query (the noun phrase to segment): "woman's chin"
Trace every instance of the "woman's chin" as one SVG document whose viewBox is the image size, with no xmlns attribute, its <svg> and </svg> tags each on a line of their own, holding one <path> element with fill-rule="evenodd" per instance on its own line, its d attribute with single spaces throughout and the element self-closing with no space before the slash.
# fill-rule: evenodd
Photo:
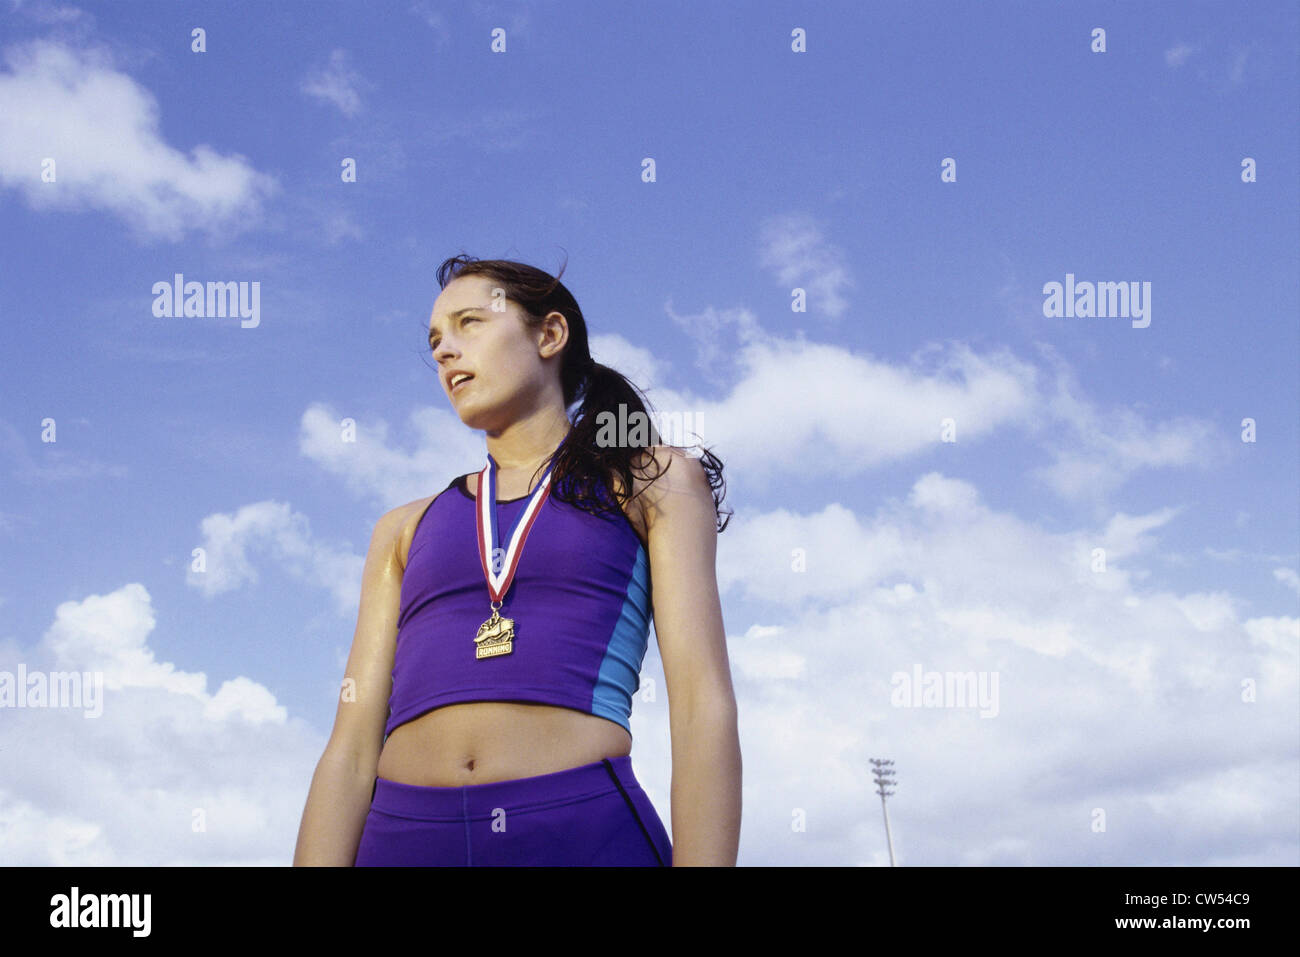
<svg viewBox="0 0 1300 957">
<path fill-rule="evenodd" d="M 484 415 L 482 410 L 466 406 L 464 403 L 453 406 L 453 410 L 457 415 L 462 423 L 468 428 L 476 430 L 481 430 L 487 427 L 484 423 Z"/>
</svg>

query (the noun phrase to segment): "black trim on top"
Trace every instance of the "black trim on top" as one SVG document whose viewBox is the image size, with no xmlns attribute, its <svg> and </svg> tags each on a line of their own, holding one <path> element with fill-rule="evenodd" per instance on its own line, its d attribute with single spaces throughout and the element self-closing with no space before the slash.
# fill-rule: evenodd
<svg viewBox="0 0 1300 957">
<path fill-rule="evenodd" d="M 648 559 L 649 548 L 648 542 L 642 539 L 640 533 L 625 512 L 620 508 L 618 512 L 626 525 L 632 532 L 642 550 L 646 551 Z M 465 475 L 458 476 L 452 480 L 448 487 L 456 486 L 465 498 L 472 502 L 477 502 L 476 498 L 468 492 L 467 483 L 469 476 L 477 473 L 470 473 Z M 518 498 L 503 500 L 498 499 L 497 504 L 510 504 L 522 501 L 530 496 L 525 495 Z"/>
<path fill-rule="evenodd" d="M 476 501 L 475 497 L 468 492 L 467 485 L 467 481 L 470 474 L 477 474 L 475 473 L 468 474 L 459 476 L 452 480 L 451 484 L 456 486 L 466 498 L 472 501 Z M 508 504 L 521 501 L 531 496 L 526 495 L 517 498 L 505 500 L 497 499 L 497 504 Z"/>
</svg>

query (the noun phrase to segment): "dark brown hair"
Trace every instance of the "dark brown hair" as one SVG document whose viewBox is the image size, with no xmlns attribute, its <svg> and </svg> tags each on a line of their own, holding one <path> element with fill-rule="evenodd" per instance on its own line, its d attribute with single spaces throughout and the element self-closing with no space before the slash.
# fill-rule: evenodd
<svg viewBox="0 0 1300 957">
<path fill-rule="evenodd" d="M 571 431 L 552 457 L 541 463 L 529 486 L 538 479 L 553 458 L 555 465 L 551 480 L 551 495 L 594 514 L 621 514 L 620 505 L 634 499 L 632 469 L 647 469 L 653 459 L 641 451 L 648 446 L 663 445 L 641 391 L 616 370 L 595 362 L 590 355 L 586 322 L 574 297 L 558 278 L 538 268 L 510 260 L 482 260 L 463 254 L 446 259 L 437 269 L 437 281 L 443 290 L 456 277 L 484 275 L 502 287 L 506 298 L 518 304 L 526 314 L 525 322 L 531 327 L 539 326 L 546 315 L 555 310 L 564 315 L 568 326 L 569 340 L 562 355 L 560 375 L 566 412 L 581 399 Z M 646 446 L 597 443 L 600 413 L 609 412 L 618 420 L 620 404 L 624 407 L 624 421 L 635 422 L 634 413 L 640 413 L 648 424 L 649 439 Z M 720 508 L 725 492 L 721 461 L 705 448 L 700 458 L 712 491 L 719 533 L 728 525 L 732 511 Z M 617 472 L 623 491 L 617 504 L 606 496 L 614 493 L 609 477 Z M 650 480 L 654 481 L 667 469 L 667 465 Z"/>
</svg>

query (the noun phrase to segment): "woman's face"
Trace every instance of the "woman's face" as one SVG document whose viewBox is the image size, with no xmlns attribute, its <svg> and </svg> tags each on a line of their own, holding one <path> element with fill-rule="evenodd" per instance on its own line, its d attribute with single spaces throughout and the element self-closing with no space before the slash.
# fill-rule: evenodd
<svg viewBox="0 0 1300 957">
<path fill-rule="evenodd" d="M 491 277 L 473 275 L 451 280 L 436 299 L 430 319 L 430 348 L 439 369 L 440 382 L 462 422 L 471 428 L 498 432 L 537 406 L 547 385 L 547 378 L 556 376 L 541 359 L 552 356 L 558 357 L 568 335 L 561 316 L 560 339 L 545 326 L 533 332 L 524 322 L 525 313 L 517 303 L 509 300 Z M 470 373 L 472 378 L 452 389 L 451 379 L 456 370 Z"/>
</svg>

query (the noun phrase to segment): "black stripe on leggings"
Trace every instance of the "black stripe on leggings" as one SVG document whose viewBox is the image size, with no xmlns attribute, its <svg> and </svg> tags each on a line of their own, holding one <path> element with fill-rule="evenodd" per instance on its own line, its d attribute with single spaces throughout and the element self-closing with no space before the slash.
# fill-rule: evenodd
<svg viewBox="0 0 1300 957">
<path fill-rule="evenodd" d="M 655 855 L 659 866 L 665 866 L 664 862 L 660 853 L 644 824 L 633 802 L 627 793 L 613 768 L 608 757 L 601 760 L 627 803 L 644 836 L 645 836 Z"/>
</svg>

